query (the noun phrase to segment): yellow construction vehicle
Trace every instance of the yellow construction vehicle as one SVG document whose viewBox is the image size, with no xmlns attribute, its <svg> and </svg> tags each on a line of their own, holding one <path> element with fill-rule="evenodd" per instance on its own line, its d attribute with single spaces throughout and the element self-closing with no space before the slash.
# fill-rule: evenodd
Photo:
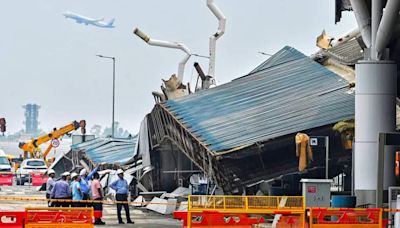
<svg viewBox="0 0 400 228">
<path fill-rule="evenodd" d="M 30 158 L 39 158 L 44 159 L 47 163 L 46 157 L 53 147 L 53 145 L 51 142 L 43 154 L 40 148 L 40 145 L 44 143 L 48 142 L 54 139 L 57 139 L 65 135 L 67 135 L 71 132 L 76 130 L 81 127 L 81 133 L 84 135 L 86 132 L 86 121 L 84 120 L 79 121 L 81 122 L 74 121 L 71 123 L 58 129 L 54 128 L 52 132 L 48 134 L 35 138 L 28 142 L 24 143 L 25 142 L 20 142 L 19 144 L 19 148 L 21 148 L 24 152 L 24 154 L 23 158 L 26 159 L 28 158 L 28 153 L 30 154 Z"/>
</svg>

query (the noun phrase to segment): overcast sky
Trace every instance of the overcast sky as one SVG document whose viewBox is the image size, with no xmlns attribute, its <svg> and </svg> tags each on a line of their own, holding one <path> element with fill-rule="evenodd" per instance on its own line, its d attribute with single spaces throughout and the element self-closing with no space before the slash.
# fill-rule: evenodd
<svg viewBox="0 0 400 228">
<path fill-rule="evenodd" d="M 138 27 L 155 39 L 183 42 L 195 53 L 208 55 L 208 37 L 217 31 L 217 21 L 206 6 L 206 0 L 121 0 L 115 1 L 107 0 L 28 0 L 3 0 L 1 8 L 0 18 L 2 22 L 0 40 L 0 116 L 6 116 L 9 134 L 15 132 L 23 128 L 24 116 L 22 106 L 27 103 L 36 103 L 41 106 L 39 119 L 41 128 L 46 130 L 66 124 L 73 120 L 86 119 L 89 129 L 93 124 L 110 125 L 111 121 L 112 87 L 112 61 L 94 56 L 98 54 L 116 56 L 116 120 L 132 133 L 136 133 L 145 114 L 150 112 L 154 104 L 151 92 L 160 88 L 162 78 L 166 79 L 177 70 L 178 63 L 185 55 L 177 50 L 149 46 L 131 34 L 134 28 Z M 272 54 L 286 45 L 294 47 L 308 55 L 316 51 L 315 40 L 324 28 L 330 35 L 338 35 L 357 27 L 352 13 L 345 13 L 340 23 L 334 25 L 334 0 L 215 0 L 227 18 L 226 33 L 217 43 L 216 78 L 219 84 L 227 82 L 250 71 L 268 57 L 257 53 L 261 51 Z M 79 24 L 62 16 L 63 11 L 70 11 L 94 18 L 115 19 L 116 28 L 107 29 Z M 195 83 L 196 75 L 193 71 L 193 62 L 198 60 L 206 73 L 208 64 L 206 60 L 192 57 L 187 64 L 184 81 Z"/>
</svg>

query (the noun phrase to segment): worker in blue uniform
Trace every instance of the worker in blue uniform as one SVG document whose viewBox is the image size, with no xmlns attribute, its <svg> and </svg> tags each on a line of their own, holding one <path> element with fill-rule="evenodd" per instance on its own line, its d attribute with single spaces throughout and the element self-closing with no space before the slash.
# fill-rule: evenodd
<svg viewBox="0 0 400 228">
<path fill-rule="evenodd" d="M 121 213 L 122 207 L 124 207 L 126 215 L 127 221 L 127 223 L 133 224 L 134 223 L 130 218 L 129 206 L 127 202 L 128 198 L 129 186 L 127 182 L 124 178 L 124 172 L 122 169 L 118 169 L 116 173 L 118 175 L 118 179 L 113 182 L 109 187 L 114 190 L 116 191 L 117 211 L 117 213 L 119 224 L 124 224 L 123 219 L 122 221 Z M 118 201 L 123 201 L 119 204 Z"/>
</svg>

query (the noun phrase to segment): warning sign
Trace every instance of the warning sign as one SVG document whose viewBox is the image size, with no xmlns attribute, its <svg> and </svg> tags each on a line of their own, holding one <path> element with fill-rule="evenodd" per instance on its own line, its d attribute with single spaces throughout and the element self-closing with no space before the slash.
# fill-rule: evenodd
<svg viewBox="0 0 400 228">
<path fill-rule="evenodd" d="M 317 190 L 316 186 L 308 186 L 307 191 L 309 193 L 316 193 L 317 191 Z"/>
<path fill-rule="evenodd" d="M 53 148 L 57 148 L 60 144 L 60 141 L 57 139 L 52 139 L 51 142 L 51 144 Z"/>
</svg>

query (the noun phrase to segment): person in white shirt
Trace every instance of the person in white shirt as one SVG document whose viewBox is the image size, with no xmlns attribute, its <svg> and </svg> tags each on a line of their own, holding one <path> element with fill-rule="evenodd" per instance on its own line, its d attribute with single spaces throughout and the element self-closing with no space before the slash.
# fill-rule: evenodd
<svg viewBox="0 0 400 228">
<path fill-rule="evenodd" d="M 47 174 L 49 178 L 47 179 L 46 186 L 46 199 L 50 199 L 50 196 L 55 183 L 54 176 L 55 178 L 55 171 L 52 169 L 48 169 Z M 51 207 L 53 206 L 51 201 L 48 201 L 48 206 Z"/>
</svg>

